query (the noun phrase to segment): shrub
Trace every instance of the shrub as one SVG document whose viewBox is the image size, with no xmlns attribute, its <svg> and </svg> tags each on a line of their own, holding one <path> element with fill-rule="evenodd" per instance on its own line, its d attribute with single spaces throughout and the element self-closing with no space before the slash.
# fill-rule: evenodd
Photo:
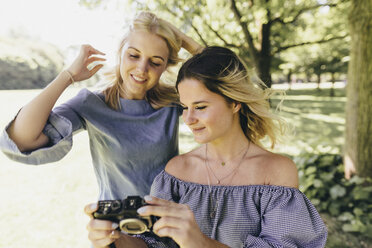
<svg viewBox="0 0 372 248">
<path fill-rule="evenodd" d="M 342 156 L 333 154 L 301 154 L 300 156 L 293 158 L 298 168 L 300 184 L 300 189 L 312 202 L 320 212 L 326 212 L 335 217 L 342 223 L 342 230 L 346 232 L 351 232 L 358 233 L 365 237 L 372 238 L 372 178 L 363 178 L 355 175 L 349 180 L 344 179 L 344 168 Z"/>
</svg>

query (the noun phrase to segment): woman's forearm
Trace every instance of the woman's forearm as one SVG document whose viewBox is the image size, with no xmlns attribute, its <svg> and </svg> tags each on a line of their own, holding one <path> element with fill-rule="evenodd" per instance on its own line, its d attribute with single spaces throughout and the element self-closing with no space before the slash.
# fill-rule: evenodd
<svg viewBox="0 0 372 248">
<path fill-rule="evenodd" d="M 116 248 L 146 248 L 148 247 L 144 241 L 142 239 L 138 238 L 123 234 L 122 233 L 120 237 L 116 242 L 115 240 L 115 244 Z"/>
<path fill-rule="evenodd" d="M 208 248 L 228 248 L 230 247 L 217 241 L 210 238 L 208 238 L 207 241 L 203 247 Z"/>
<path fill-rule="evenodd" d="M 21 109 L 14 121 L 11 124 L 7 130 L 9 136 L 16 144 L 21 151 L 26 151 L 35 149 L 44 146 L 48 143 L 48 139 L 42 132 L 52 109 L 60 96 L 67 87 L 72 83 L 68 72 L 63 71 L 37 96 Z"/>
</svg>

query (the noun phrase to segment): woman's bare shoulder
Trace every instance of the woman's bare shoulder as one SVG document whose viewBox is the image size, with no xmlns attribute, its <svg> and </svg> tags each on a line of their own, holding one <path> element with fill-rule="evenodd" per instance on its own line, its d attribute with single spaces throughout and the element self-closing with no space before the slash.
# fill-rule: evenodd
<svg viewBox="0 0 372 248">
<path fill-rule="evenodd" d="M 297 168 L 294 162 L 289 158 L 283 155 L 272 153 L 267 155 L 264 163 L 268 173 L 267 179 L 270 185 L 276 185 L 290 187 L 298 188 L 298 173 Z"/>
<path fill-rule="evenodd" d="M 188 178 L 188 174 L 189 174 L 195 171 L 192 167 L 197 167 L 198 164 L 200 164 L 200 160 L 201 159 L 199 148 L 196 149 L 191 151 L 174 157 L 168 162 L 165 168 L 165 170 L 167 173 L 172 175 L 178 178 L 183 179 Z"/>
<path fill-rule="evenodd" d="M 274 185 L 290 187 L 298 188 L 298 175 L 296 166 L 293 161 L 289 158 L 283 155 L 277 154 L 266 150 L 258 146 L 253 146 L 251 155 L 246 160 L 245 172 L 246 178 L 248 184 L 255 184 Z"/>
</svg>

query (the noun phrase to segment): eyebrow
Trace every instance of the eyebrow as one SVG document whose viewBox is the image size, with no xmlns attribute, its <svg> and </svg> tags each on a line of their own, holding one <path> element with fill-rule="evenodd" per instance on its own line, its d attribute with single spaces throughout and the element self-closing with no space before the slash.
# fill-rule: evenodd
<svg viewBox="0 0 372 248">
<path fill-rule="evenodd" d="M 192 105 L 196 105 L 202 103 L 210 103 L 207 101 L 195 101 L 197 102 L 193 102 Z M 184 105 L 181 101 L 180 104 L 185 106 L 185 103 Z"/>
<path fill-rule="evenodd" d="M 156 56 L 151 56 L 154 58 L 158 58 L 164 61 L 166 60 L 163 58 L 163 57 L 155 55 Z M 141 53 L 141 51 L 134 47 L 128 47 L 128 49 L 133 49 L 140 53 Z"/>
</svg>

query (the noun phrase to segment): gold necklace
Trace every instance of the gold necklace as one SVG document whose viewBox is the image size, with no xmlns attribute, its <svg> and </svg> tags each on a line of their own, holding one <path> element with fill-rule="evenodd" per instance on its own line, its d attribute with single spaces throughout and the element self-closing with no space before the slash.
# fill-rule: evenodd
<svg viewBox="0 0 372 248">
<path fill-rule="evenodd" d="M 248 140 L 248 145 L 245 151 L 245 152 L 242 157 L 237 166 L 226 175 L 221 178 L 218 178 L 213 171 L 209 164 L 208 159 L 208 144 L 206 144 L 205 155 L 205 163 L 208 173 L 208 169 L 209 169 L 216 180 L 218 185 L 219 184 L 220 184 L 222 180 L 226 179 L 227 178 L 232 175 L 236 175 L 235 174 L 237 170 L 240 166 L 247 153 L 249 149 L 251 141 L 250 143 Z M 208 174 L 209 176 L 209 173 Z"/>
<path fill-rule="evenodd" d="M 219 201 L 218 197 L 216 197 L 216 201 L 214 203 L 213 200 L 211 186 L 210 181 L 209 172 L 207 167 L 204 168 L 207 170 L 207 177 L 209 192 L 209 198 L 210 204 L 212 207 L 211 211 L 209 211 L 210 213 L 210 217 L 213 218 L 214 218 L 219 205 L 218 199 Z"/>
<path fill-rule="evenodd" d="M 217 184 L 220 184 L 220 181 L 226 178 L 234 172 L 235 175 L 235 173 L 239 167 L 242 162 L 248 151 L 250 146 L 250 141 L 246 150 L 246 151 L 243 156 L 238 165 L 232 172 L 220 179 L 217 178 L 213 171 L 209 166 L 208 161 L 208 159 L 207 154 L 208 156 L 207 148 L 207 143 L 206 146 L 205 160 L 204 161 L 206 166 L 205 167 L 207 174 L 207 179 L 209 191 L 209 200 L 212 207 L 211 211 L 210 212 L 210 217 L 213 218 L 214 218 L 216 213 L 219 206 L 219 200 L 217 195 L 216 200 L 217 201 L 213 201 L 212 192 L 211 188 L 209 172 L 208 168 L 210 169 L 213 175 L 216 179 L 217 180 Z"/>
<path fill-rule="evenodd" d="M 221 166 L 224 166 L 232 160 L 232 159 L 228 160 L 226 162 L 224 161 L 221 162 Z M 240 154 L 246 149 L 244 147 L 242 150 L 238 152 L 234 157 L 233 155 L 234 158 Z"/>
</svg>

